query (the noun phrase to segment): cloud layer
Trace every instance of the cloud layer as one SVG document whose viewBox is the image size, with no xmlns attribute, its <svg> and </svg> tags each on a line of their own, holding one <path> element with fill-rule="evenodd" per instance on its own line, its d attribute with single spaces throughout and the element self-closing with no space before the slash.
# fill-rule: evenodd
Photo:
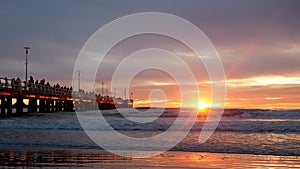
<svg viewBox="0 0 300 169">
<path fill-rule="evenodd" d="M 54 83 L 59 82 L 65 85 L 71 85 L 74 64 L 79 53 L 86 40 L 99 28 L 109 22 L 122 16 L 138 12 L 154 11 L 159 12 L 164 12 L 177 15 L 188 20 L 200 28 L 210 39 L 215 46 L 221 57 L 229 83 L 228 92 L 229 107 L 234 107 L 240 105 L 245 107 L 268 106 L 288 107 L 289 103 L 294 107 L 300 107 L 294 100 L 299 100 L 297 93 L 300 87 L 299 81 L 292 81 L 300 76 L 300 33 L 299 10 L 300 2 L 296 0 L 289 0 L 285 1 L 277 0 L 257 1 L 259 0 L 243 1 L 234 0 L 224 1 L 187 1 L 130 1 L 122 2 L 74 1 L 42 1 L 33 0 L 29 1 L 0 1 L 0 12 L 1 25 L 0 30 L 0 76 L 17 77 L 24 78 L 24 45 L 32 48 L 29 55 L 29 74 L 39 79 L 45 78 Z M 115 60 L 121 59 L 135 50 L 149 46 L 161 47 L 173 51 L 193 63 L 193 59 L 189 60 L 188 57 L 194 55 L 178 43 L 167 39 L 148 36 L 125 42 L 114 49 L 106 60 L 106 65 L 100 68 L 99 73 L 106 69 L 115 70 Z M 285 84 L 249 85 L 249 80 L 258 79 L 258 77 L 268 80 L 273 80 L 269 77 L 281 77 Z M 138 79 L 142 82 L 149 81 L 155 82 L 159 81 L 163 84 L 168 84 L 169 80 L 162 76 L 152 76 L 146 74 Z M 204 83 L 208 78 L 203 66 L 197 78 L 200 84 Z M 105 75 L 99 74 L 98 81 L 109 81 L 109 72 Z M 143 94 L 139 97 L 147 98 Z M 256 82 L 259 84 L 263 80 Z M 173 98 L 169 100 L 177 100 Z"/>
</svg>

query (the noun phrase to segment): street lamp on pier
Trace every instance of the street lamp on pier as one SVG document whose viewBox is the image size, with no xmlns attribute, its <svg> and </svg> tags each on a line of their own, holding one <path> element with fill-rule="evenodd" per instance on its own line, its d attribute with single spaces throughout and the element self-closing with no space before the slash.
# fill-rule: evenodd
<svg viewBox="0 0 300 169">
<path fill-rule="evenodd" d="M 28 79 L 28 75 L 27 77 L 28 73 L 28 55 L 30 47 L 24 47 L 25 51 L 26 56 L 25 54 L 26 59 L 25 64 L 25 81 L 27 84 Z"/>
</svg>

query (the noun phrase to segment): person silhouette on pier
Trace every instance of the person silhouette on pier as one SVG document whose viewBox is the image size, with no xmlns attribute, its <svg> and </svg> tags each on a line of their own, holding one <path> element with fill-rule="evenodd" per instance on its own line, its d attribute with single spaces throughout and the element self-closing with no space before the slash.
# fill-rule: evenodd
<svg viewBox="0 0 300 169">
<path fill-rule="evenodd" d="M 30 76 L 29 83 L 34 83 L 34 80 L 32 76 Z"/>
<path fill-rule="evenodd" d="M 14 89 L 15 87 L 15 78 L 12 78 L 11 81 L 11 88 Z"/>
<path fill-rule="evenodd" d="M 5 88 L 8 88 L 8 81 L 7 77 L 3 78 L 5 79 Z"/>
<path fill-rule="evenodd" d="M 37 91 L 41 90 L 40 89 L 39 81 L 37 79 L 35 82 L 35 90 Z"/>
<path fill-rule="evenodd" d="M 41 85 L 45 85 L 45 79 L 42 79 L 40 82 Z"/>
<path fill-rule="evenodd" d="M 57 82 L 56 87 L 56 88 L 60 88 L 60 86 Z"/>
<path fill-rule="evenodd" d="M 34 80 L 32 76 L 30 76 L 29 83 L 29 88 L 32 89 L 33 88 Z"/>
<path fill-rule="evenodd" d="M 15 82 L 16 89 L 20 89 L 21 85 L 21 80 L 18 76 Z"/>
<path fill-rule="evenodd" d="M 40 80 L 39 87 L 39 89 L 43 92 L 45 88 L 44 84 L 45 86 L 45 79 L 41 79 L 43 80 Z"/>
</svg>

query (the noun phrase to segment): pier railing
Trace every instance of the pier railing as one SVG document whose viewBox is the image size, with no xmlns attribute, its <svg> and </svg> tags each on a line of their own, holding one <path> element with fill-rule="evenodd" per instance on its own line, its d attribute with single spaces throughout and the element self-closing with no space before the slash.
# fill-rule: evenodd
<svg viewBox="0 0 300 169">
<path fill-rule="evenodd" d="M 32 94 L 36 94 L 49 95 L 63 96 L 72 97 L 72 90 L 68 88 L 62 87 L 58 87 L 52 86 L 45 84 L 27 83 L 29 82 L 19 80 L 3 78 L 0 78 L 0 90 L 14 91 L 17 92 L 24 92 Z"/>
</svg>

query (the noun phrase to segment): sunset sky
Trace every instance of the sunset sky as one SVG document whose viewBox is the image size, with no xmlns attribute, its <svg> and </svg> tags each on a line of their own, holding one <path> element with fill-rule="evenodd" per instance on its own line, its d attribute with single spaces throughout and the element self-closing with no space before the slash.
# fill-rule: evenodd
<svg viewBox="0 0 300 169">
<path fill-rule="evenodd" d="M 104 2 L 96 1 L 37 1 L 17 1 L 1 0 L 0 5 L 0 18 L 1 22 L 0 31 L 0 77 L 20 77 L 24 79 L 25 61 L 24 46 L 30 46 L 29 61 L 29 74 L 36 79 L 44 78 L 54 85 L 58 82 L 63 85 L 71 86 L 72 82 L 73 70 L 76 59 L 82 47 L 92 34 L 107 23 L 125 15 L 140 12 L 161 12 L 173 14 L 188 20 L 204 32 L 214 45 L 223 63 L 226 77 L 227 92 L 226 107 L 231 108 L 300 108 L 300 9 L 299 11 L 300 1 L 294 0 L 268 0 L 262 1 L 256 0 L 246 1 L 234 0 L 200 1 L 196 0 L 186 1 L 169 0 L 163 1 L 108 1 Z M 102 80 L 107 87 L 110 83 L 111 74 L 115 68 L 114 60 L 120 60 L 135 51 L 143 48 L 152 47 L 162 48 L 171 51 L 181 57 L 191 57 L 192 53 L 174 40 L 159 36 L 148 35 L 130 38 L 114 47 L 105 59 L 106 63 L 98 70 L 96 87 L 100 88 Z M 168 107 L 176 107 L 180 105 L 180 95 L 175 81 L 167 74 L 154 70 L 142 72 L 131 82 L 136 106 L 144 106 L 148 104 L 149 92 L 155 89 L 162 89 L 168 98 Z M 196 75 L 199 88 L 203 96 L 200 100 L 208 102 L 210 94 L 209 79 L 204 68 L 196 66 L 200 70 Z M 123 89 L 117 89 L 116 95 L 121 96 Z"/>
</svg>

